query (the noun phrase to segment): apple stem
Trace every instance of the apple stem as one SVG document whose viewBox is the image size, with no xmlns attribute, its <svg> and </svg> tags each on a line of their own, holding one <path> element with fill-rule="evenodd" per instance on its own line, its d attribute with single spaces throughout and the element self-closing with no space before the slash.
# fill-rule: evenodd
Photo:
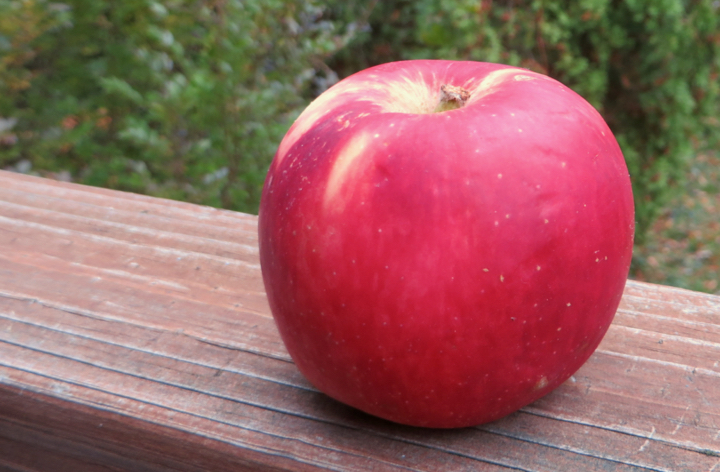
<svg viewBox="0 0 720 472">
<path fill-rule="evenodd" d="M 434 111 L 436 113 L 460 108 L 464 106 L 470 97 L 470 92 L 463 88 L 447 84 L 443 84 L 440 88 L 441 93 L 439 102 Z"/>
</svg>

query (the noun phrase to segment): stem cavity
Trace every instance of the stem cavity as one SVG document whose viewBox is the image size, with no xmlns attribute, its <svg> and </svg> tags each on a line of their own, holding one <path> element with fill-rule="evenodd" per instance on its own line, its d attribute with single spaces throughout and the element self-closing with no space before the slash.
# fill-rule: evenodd
<svg viewBox="0 0 720 472">
<path fill-rule="evenodd" d="M 469 99 L 471 95 L 469 91 L 463 88 L 447 84 L 443 84 L 440 88 L 441 93 L 439 102 L 434 111 L 436 113 L 460 108 L 464 106 Z"/>
</svg>

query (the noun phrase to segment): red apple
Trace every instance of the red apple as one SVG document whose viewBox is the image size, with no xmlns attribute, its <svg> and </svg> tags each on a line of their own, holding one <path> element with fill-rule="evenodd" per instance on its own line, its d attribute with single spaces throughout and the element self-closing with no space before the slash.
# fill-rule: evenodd
<svg viewBox="0 0 720 472">
<path fill-rule="evenodd" d="M 420 60 L 384 64 L 353 75 L 321 94 L 299 117 L 281 143 L 267 176 L 260 206 L 259 237 L 262 272 L 270 306 L 285 345 L 301 372 L 325 394 L 373 415 L 409 425 L 446 428 L 474 425 L 498 419 L 549 393 L 568 378 L 589 358 L 608 329 L 619 303 L 629 269 L 634 231 L 634 208 L 628 171 L 616 139 L 598 112 L 579 95 L 549 77 L 523 69 L 488 63 Z"/>
</svg>

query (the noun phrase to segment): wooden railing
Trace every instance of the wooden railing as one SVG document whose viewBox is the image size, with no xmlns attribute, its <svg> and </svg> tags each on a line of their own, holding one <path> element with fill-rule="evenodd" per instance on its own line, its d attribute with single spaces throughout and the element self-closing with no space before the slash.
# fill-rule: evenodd
<svg viewBox="0 0 720 472">
<path fill-rule="evenodd" d="M 629 281 L 614 323 L 595 355 L 568 381 L 548 396 L 495 423 L 459 430 L 427 430 L 391 424 L 343 406 L 315 390 L 296 369 L 279 338 L 264 296 L 257 251 L 256 217 L 177 202 L 0 172 L 0 469 L 28 471 L 187 470 L 328 470 L 525 471 L 720 471 L 720 297 L 672 288 Z"/>
</svg>

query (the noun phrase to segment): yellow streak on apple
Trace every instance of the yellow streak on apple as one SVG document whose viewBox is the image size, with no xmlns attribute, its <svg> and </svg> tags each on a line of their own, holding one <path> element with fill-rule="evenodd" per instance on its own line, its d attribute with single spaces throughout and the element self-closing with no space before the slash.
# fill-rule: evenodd
<svg viewBox="0 0 720 472">
<path fill-rule="evenodd" d="M 344 209 L 345 203 L 345 199 L 351 196 L 347 194 L 343 196 L 338 195 L 350 171 L 354 168 L 353 164 L 357 163 L 360 156 L 362 156 L 372 138 L 369 133 L 361 133 L 351 139 L 349 143 L 342 149 L 334 163 L 328 179 L 323 199 L 323 208 L 327 211 L 340 212 Z M 357 167 L 353 171 L 358 172 Z"/>
<path fill-rule="evenodd" d="M 376 76 L 369 76 L 368 80 L 359 82 L 339 83 L 328 90 L 311 103 L 298 119 L 281 144 L 277 158 L 279 162 L 297 140 L 318 121 L 330 111 L 347 100 L 371 101 L 380 106 L 383 113 L 396 113 L 427 114 L 432 113 L 439 100 L 440 86 L 437 77 L 433 77 L 432 84 L 428 84 L 419 72 L 416 77 L 407 76 L 395 81 L 378 81 Z M 371 139 L 370 133 L 362 133 L 352 139 L 340 153 L 330 173 L 323 199 L 323 205 L 326 210 L 341 211 L 344 207 L 344 200 L 337 197 L 354 164 L 363 154 Z M 473 79 L 462 86 L 471 92 L 469 104 L 495 92 L 500 85 L 508 80 L 524 81 L 546 78 L 543 76 L 523 69 L 509 68 L 495 71 L 487 75 L 475 86 Z"/>
<path fill-rule="evenodd" d="M 280 145 L 277 156 L 278 164 L 299 138 L 311 128 L 328 113 L 345 102 L 351 100 L 369 101 L 374 102 L 381 107 L 381 112 L 392 113 L 428 114 L 433 112 L 438 102 L 441 85 L 435 75 L 431 83 L 427 83 L 420 72 L 416 76 L 406 76 L 394 81 L 380 81 L 376 75 L 369 75 L 366 80 L 345 82 L 339 82 L 315 99 L 298 118 Z M 532 80 L 546 77 L 523 69 L 509 68 L 495 71 L 483 78 L 478 85 L 474 85 L 472 80 L 462 86 L 471 93 L 470 104 L 494 92 L 497 87 L 507 80 Z"/>
<path fill-rule="evenodd" d="M 385 94 L 379 104 L 382 108 L 382 113 L 426 114 L 432 113 L 437 104 L 441 84 L 437 82 L 437 78 L 433 73 L 433 81 L 429 85 L 419 71 L 416 77 L 408 76 L 402 77 L 402 80 L 391 81 L 387 81 L 383 86 Z"/>
<path fill-rule="evenodd" d="M 319 96 L 302 112 L 286 135 L 281 143 L 277 154 L 276 159 L 279 164 L 299 138 L 316 124 L 320 120 L 327 114 L 338 106 L 342 101 L 342 96 L 349 98 L 355 95 L 364 93 L 369 87 L 367 83 L 347 82 L 339 82 Z"/>
<path fill-rule="evenodd" d="M 474 87 L 470 83 L 465 87 L 471 94 L 468 104 L 475 102 L 495 92 L 499 86 L 509 80 L 521 81 L 545 78 L 545 76 L 522 69 L 514 68 L 507 68 L 494 71 L 485 76 L 479 84 Z"/>
</svg>

